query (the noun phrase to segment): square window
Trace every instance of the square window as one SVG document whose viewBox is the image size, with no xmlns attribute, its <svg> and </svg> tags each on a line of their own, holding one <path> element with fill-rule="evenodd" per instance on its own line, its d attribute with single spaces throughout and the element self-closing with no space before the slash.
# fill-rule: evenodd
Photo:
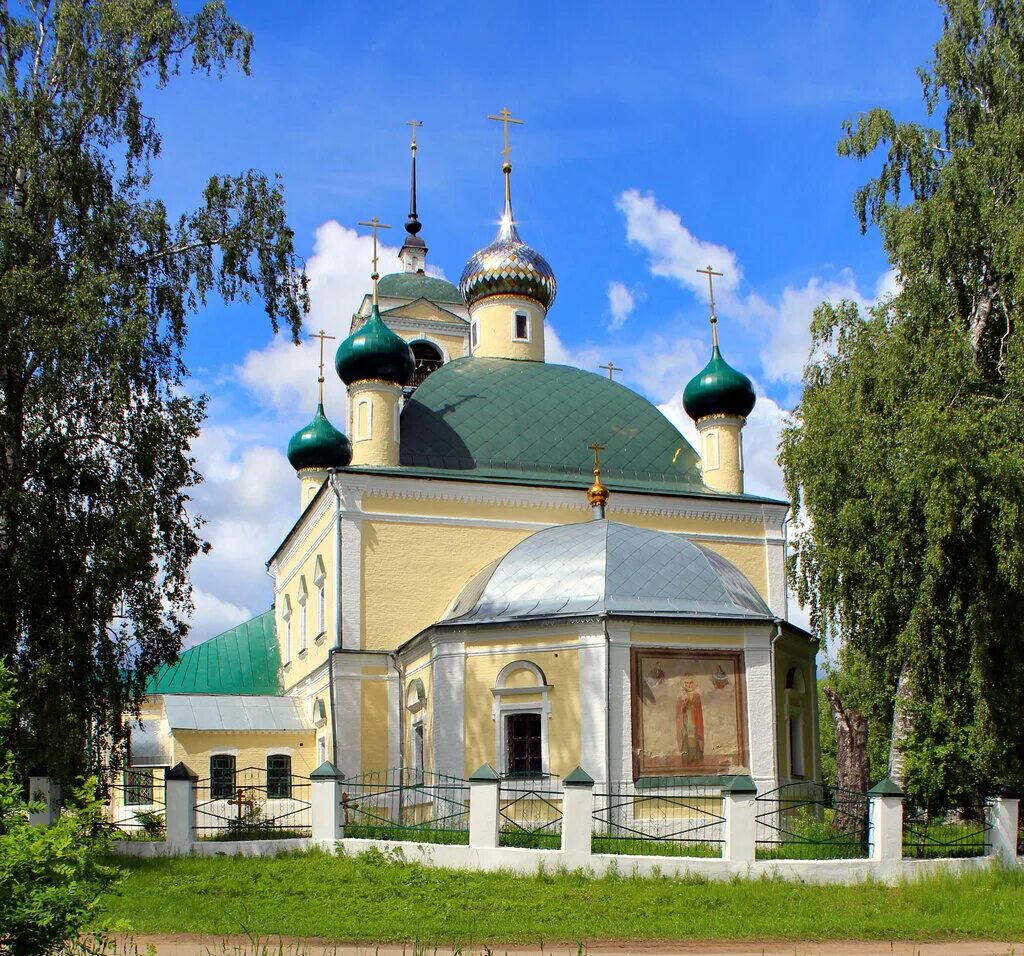
<svg viewBox="0 0 1024 956">
<path fill-rule="evenodd" d="M 124 774 L 124 805 L 147 805 L 153 803 L 153 771 L 149 769 L 125 769 Z"/>
<path fill-rule="evenodd" d="M 506 766 L 509 775 L 539 774 L 543 772 L 542 755 L 541 719 L 540 713 L 518 713 L 509 715 L 505 719 L 507 759 Z"/>
</svg>

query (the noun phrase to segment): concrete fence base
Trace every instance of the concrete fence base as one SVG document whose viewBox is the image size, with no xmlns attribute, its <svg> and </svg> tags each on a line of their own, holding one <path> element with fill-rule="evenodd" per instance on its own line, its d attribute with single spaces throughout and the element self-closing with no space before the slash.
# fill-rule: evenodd
<svg viewBox="0 0 1024 956">
<path fill-rule="evenodd" d="M 116 844 L 120 853 L 141 857 L 180 855 L 214 856 L 231 855 L 265 856 L 316 848 L 332 853 L 357 854 L 374 849 L 393 859 L 455 869 L 535 874 L 540 868 L 581 870 L 600 875 L 613 871 L 626 875 L 698 876 L 709 879 L 776 877 L 814 883 L 853 883 L 870 879 L 891 883 L 939 872 L 969 872 L 997 864 L 1021 866 L 1024 859 L 1017 856 L 1018 799 L 1007 792 L 987 802 L 988 843 L 986 856 L 956 859 L 903 859 L 903 794 L 889 781 L 884 781 L 870 792 L 868 858 L 828 860 L 757 859 L 757 794 L 753 780 L 740 776 L 722 788 L 722 857 L 716 858 L 592 853 L 595 803 L 593 779 L 578 767 L 562 781 L 561 848 L 544 850 L 500 847 L 501 778 L 486 764 L 469 779 L 468 845 L 345 838 L 343 816 L 339 811 L 342 776 L 328 763 L 312 774 L 312 837 L 303 839 L 197 842 L 195 826 L 195 774 L 181 764 L 167 772 L 167 841 L 124 841 Z"/>
</svg>

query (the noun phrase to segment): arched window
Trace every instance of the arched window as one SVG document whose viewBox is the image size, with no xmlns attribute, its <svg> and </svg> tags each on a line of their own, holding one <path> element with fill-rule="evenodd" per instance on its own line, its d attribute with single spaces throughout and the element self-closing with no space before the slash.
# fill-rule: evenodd
<svg viewBox="0 0 1024 956">
<path fill-rule="evenodd" d="M 299 639 L 298 650 L 300 655 L 306 651 L 307 644 L 308 622 L 308 616 L 307 612 L 308 602 L 308 590 L 304 575 L 300 579 L 300 583 L 298 599 L 299 605 Z"/>
<path fill-rule="evenodd" d="M 362 398 L 358 400 L 355 407 L 354 424 L 354 436 L 356 441 L 363 440 L 369 440 L 372 436 L 372 405 L 369 399 Z"/>
<path fill-rule="evenodd" d="M 326 628 L 326 616 L 325 612 L 326 604 L 325 586 L 326 578 L 324 566 L 321 556 L 318 555 L 315 562 L 314 579 L 314 584 L 317 590 L 316 640 L 318 640 L 324 636 Z"/>
<path fill-rule="evenodd" d="M 292 632 L 293 628 L 293 616 L 292 605 L 290 597 L 286 595 L 284 598 L 284 606 L 283 615 L 284 629 L 283 652 L 283 664 L 289 664 L 292 656 L 293 636 Z"/>
<path fill-rule="evenodd" d="M 444 364 L 444 357 L 440 349 L 432 343 L 424 340 L 415 340 L 409 344 L 415 360 L 415 369 L 409 384 L 413 389 L 421 384 L 430 374 Z"/>
<path fill-rule="evenodd" d="M 492 691 L 495 700 L 493 714 L 496 727 L 496 758 L 501 774 L 517 776 L 538 775 L 549 772 L 548 728 L 551 712 L 549 697 L 550 688 L 541 669 L 530 661 L 520 660 L 505 665 L 499 673 Z"/>
</svg>

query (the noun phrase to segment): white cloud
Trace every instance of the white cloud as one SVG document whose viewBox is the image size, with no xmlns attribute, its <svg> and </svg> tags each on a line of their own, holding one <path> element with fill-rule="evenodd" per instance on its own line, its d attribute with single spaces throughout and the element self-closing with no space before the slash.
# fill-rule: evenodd
<svg viewBox="0 0 1024 956">
<path fill-rule="evenodd" d="M 635 307 L 635 299 L 632 293 L 622 282 L 613 281 L 608 284 L 606 292 L 608 300 L 608 309 L 611 321 L 608 326 L 609 331 L 616 331 L 621 328 L 632 313 Z"/>
<path fill-rule="evenodd" d="M 221 599 L 215 595 L 195 587 L 192 594 L 194 609 L 189 637 L 186 642 L 186 646 L 191 646 L 228 629 L 255 616 L 252 610 Z"/>
<path fill-rule="evenodd" d="M 652 275 L 674 279 L 698 295 L 706 297 L 708 293 L 707 277 L 696 272 L 710 264 L 722 277 L 716 280 L 716 289 L 727 291 L 737 287 L 742 277 L 742 271 L 733 251 L 726 247 L 698 239 L 683 224 L 679 215 L 670 209 L 659 205 L 653 193 L 641 194 L 637 189 L 628 189 L 616 199 L 616 207 L 625 217 L 627 239 L 645 250 L 650 258 L 649 268 Z"/>
</svg>

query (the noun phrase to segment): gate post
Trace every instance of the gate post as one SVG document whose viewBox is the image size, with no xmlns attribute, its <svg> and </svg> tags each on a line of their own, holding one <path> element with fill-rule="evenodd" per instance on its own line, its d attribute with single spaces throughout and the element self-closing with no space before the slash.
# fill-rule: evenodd
<svg viewBox="0 0 1024 956">
<path fill-rule="evenodd" d="M 484 764 L 470 776 L 469 838 L 471 847 L 480 848 L 497 848 L 499 840 L 499 800 L 500 780 L 497 774 L 489 764 Z"/>
<path fill-rule="evenodd" d="M 331 762 L 325 760 L 321 765 L 310 774 L 311 794 L 312 839 L 321 843 L 333 843 L 341 839 L 343 833 L 341 819 L 340 784 L 343 776 Z"/>
<path fill-rule="evenodd" d="M 180 762 L 165 772 L 165 802 L 166 842 L 169 850 L 173 853 L 189 853 L 196 840 L 195 818 L 196 814 L 196 784 L 199 778 L 185 763 Z"/>
<path fill-rule="evenodd" d="M 986 848 L 987 854 L 995 857 L 1006 863 L 1014 864 L 1017 859 L 1017 839 L 1019 820 L 1019 793 L 1004 786 L 996 796 L 986 801 L 986 814 L 990 828 L 990 837 Z"/>
<path fill-rule="evenodd" d="M 746 775 L 737 777 L 722 787 L 723 810 L 725 835 L 723 840 L 722 855 L 723 860 L 736 863 L 753 863 L 756 855 L 756 808 L 757 786 L 750 776 Z"/>
<path fill-rule="evenodd" d="M 574 861 L 580 857 L 590 857 L 592 850 L 592 838 L 594 803 L 594 788 L 595 780 L 578 766 L 563 779 L 563 812 L 561 842 L 562 854 L 573 855 Z M 581 863 L 586 864 L 585 858 Z"/>
<path fill-rule="evenodd" d="M 870 859 L 874 861 L 901 861 L 903 854 L 903 804 L 905 795 L 902 789 L 889 777 L 885 777 L 867 792 L 870 800 L 869 817 L 869 839 L 871 843 Z"/>
</svg>

